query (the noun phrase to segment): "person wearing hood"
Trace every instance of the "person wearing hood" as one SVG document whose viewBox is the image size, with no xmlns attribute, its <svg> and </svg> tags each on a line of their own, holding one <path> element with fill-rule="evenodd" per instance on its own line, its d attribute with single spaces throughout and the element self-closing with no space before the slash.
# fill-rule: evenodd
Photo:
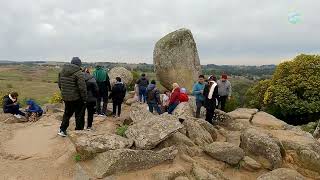
<svg viewBox="0 0 320 180">
<path fill-rule="evenodd" d="M 213 119 L 214 117 L 214 112 L 217 104 L 218 92 L 218 86 L 216 82 L 217 80 L 215 76 L 213 75 L 209 77 L 208 85 L 207 83 L 203 91 L 203 94 L 205 98 L 204 103 L 204 105 L 206 109 L 206 118 L 205 120 L 212 124 L 214 124 L 215 120 Z"/>
<path fill-rule="evenodd" d="M 88 97 L 86 105 L 87 113 L 87 130 L 89 130 L 89 132 L 92 128 L 94 114 L 96 110 L 96 104 L 99 91 L 98 86 L 95 79 L 90 73 L 89 69 L 85 68 L 85 70 L 83 71 L 86 84 L 87 88 L 87 95 Z"/>
<path fill-rule="evenodd" d="M 27 101 L 26 116 L 28 120 L 29 121 L 34 122 L 38 120 L 40 116 L 41 117 L 43 113 L 43 112 L 42 108 L 32 100 L 31 99 Z"/>
<path fill-rule="evenodd" d="M 159 115 L 162 113 L 161 110 L 161 104 L 160 93 L 158 89 L 156 87 L 156 81 L 154 80 L 153 79 L 149 85 L 148 84 L 147 91 L 147 103 L 149 107 L 149 110 L 152 114 L 155 109 Z"/>
<path fill-rule="evenodd" d="M 102 66 L 98 65 L 93 73 L 93 75 L 97 83 L 99 90 L 98 96 L 97 99 L 97 111 L 98 115 L 102 116 L 106 115 L 107 111 L 108 99 L 108 94 L 109 90 L 111 90 L 110 80 L 107 72 Z M 103 102 L 103 106 L 101 108 L 101 102 Z"/>
<path fill-rule="evenodd" d="M 116 117 L 120 117 L 121 113 L 121 106 L 124 100 L 124 98 L 126 94 L 126 88 L 123 82 L 121 82 L 121 78 L 120 77 L 116 77 L 116 82 L 113 86 L 109 98 L 112 99 L 113 103 L 113 116 Z M 118 113 L 117 111 L 118 109 Z"/>
<path fill-rule="evenodd" d="M 84 119 L 85 105 L 87 101 L 87 90 L 86 83 L 84 79 L 84 76 L 81 70 L 81 64 L 82 66 L 81 60 L 77 57 L 73 57 L 70 63 L 65 64 L 59 74 L 58 84 L 62 94 L 62 98 L 65 104 L 65 109 L 62 122 L 60 128 L 58 135 L 64 137 L 68 136 L 66 131 L 69 125 L 69 121 L 71 117 L 75 114 L 76 126 L 75 130 L 84 130 Z"/>
<path fill-rule="evenodd" d="M 15 117 L 20 119 L 22 117 L 20 116 L 25 116 L 25 113 L 20 111 L 19 109 L 20 107 L 17 101 L 18 101 L 18 96 L 19 96 L 17 92 L 11 92 L 11 93 L 3 97 L 3 112 L 5 113 L 9 113 L 14 115 Z"/>
<path fill-rule="evenodd" d="M 221 105 L 221 110 L 224 111 L 225 111 L 225 107 L 227 100 L 229 100 L 231 99 L 232 87 L 230 81 L 227 80 L 227 74 L 222 74 L 221 79 L 217 81 L 218 87 L 218 91 L 219 97 L 218 99 L 220 107 Z"/>
<path fill-rule="evenodd" d="M 178 105 L 180 103 L 179 99 L 180 95 L 180 88 L 178 84 L 177 83 L 173 83 L 172 87 L 173 85 L 173 88 L 172 93 L 170 97 L 168 111 L 169 114 L 173 114 L 172 113 Z"/>
<path fill-rule="evenodd" d="M 147 88 L 149 84 L 149 80 L 147 79 L 145 74 L 142 74 L 141 77 L 136 83 L 138 85 L 139 91 L 139 99 L 140 103 L 146 103 L 147 97 L 146 98 Z"/>
</svg>

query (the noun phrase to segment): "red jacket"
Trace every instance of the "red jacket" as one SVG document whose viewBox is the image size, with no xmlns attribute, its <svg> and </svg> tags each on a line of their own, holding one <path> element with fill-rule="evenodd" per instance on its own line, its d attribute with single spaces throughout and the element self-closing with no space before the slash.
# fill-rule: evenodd
<svg viewBox="0 0 320 180">
<path fill-rule="evenodd" d="M 180 88 L 176 88 L 172 93 L 170 97 L 169 105 L 176 103 L 177 103 L 181 102 L 179 100 L 180 92 Z"/>
<path fill-rule="evenodd" d="M 187 94 L 183 93 L 180 93 L 179 100 L 181 102 L 188 102 L 189 99 Z"/>
</svg>

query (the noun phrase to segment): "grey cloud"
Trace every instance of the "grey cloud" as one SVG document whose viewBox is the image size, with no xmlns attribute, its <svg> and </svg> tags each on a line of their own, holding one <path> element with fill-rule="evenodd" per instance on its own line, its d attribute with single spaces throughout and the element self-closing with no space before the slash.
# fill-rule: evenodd
<svg viewBox="0 0 320 180">
<path fill-rule="evenodd" d="M 126 61 L 130 62 L 145 61 L 151 64 L 153 48 L 156 41 L 166 34 L 182 27 L 190 28 L 193 33 L 198 46 L 199 53 L 202 63 L 231 64 L 256 64 L 279 63 L 282 58 L 290 58 L 299 53 L 319 53 L 320 37 L 318 33 L 320 29 L 320 22 L 317 17 L 317 8 L 320 2 L 315 0 L 296 1 L 288 0 L 278 1 L 274 0 L 264 1 L 248 0 L 244 1 L 232 0 L 227 1 L 219 0 L 141 0 L 137 1 L 121 0 L 101 0 L 83 1 L 48 0 L 44 1 L 28 0 L 23 1 L 15 0 L 8 1 L 0 0 L 0 59 L 19 60 L 47 59 L 52 60 L 66 60 L 75 55 L 80 56 L 89 61 L 101 60 Z M 302 21 L 294 25 L 289 23 L 287 18 L 289 11 L 296 11 L 302 15 Z"/>
</svg>

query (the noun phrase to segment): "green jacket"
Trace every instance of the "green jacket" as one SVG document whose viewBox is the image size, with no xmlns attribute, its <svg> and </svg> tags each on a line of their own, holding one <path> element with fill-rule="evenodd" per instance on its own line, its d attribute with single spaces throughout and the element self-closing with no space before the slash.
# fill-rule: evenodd
<svg viewBox="0 0 320 180">
<path fill-rule="evenodd" d="M 93 75 L 95 78 L 97 82 L 102 82 L 109 81 L 109 77 L 107 72 L 101 67 L 97 67 L 93 73 Z"/>
<path fill-rule="evenodd" d="M 87 89 L 86 84 L 84 79 L 84 75 L 81 70 L 79 66 L 72 64 L 65 64 L 62 70 L 59 74 L 58 84 L 61 91 L 63 101 L 74 101 L 81 100 L 85 102 L 87 101 Z"/>
</svg>

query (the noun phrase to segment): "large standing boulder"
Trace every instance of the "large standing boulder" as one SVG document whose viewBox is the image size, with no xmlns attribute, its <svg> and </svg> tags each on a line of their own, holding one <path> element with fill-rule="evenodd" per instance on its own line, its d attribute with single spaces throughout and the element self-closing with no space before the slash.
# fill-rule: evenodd
<svg viewBox="0 0 320 180">
<path fill-rule="evenodd" d="M 145 150 L 138 150 L 124 149 L 112 150 L 102 153 L 98 154 L 94 159 L 87 161 L 84 165 L 86 169 L 87 169 L 98 178 L 103 178 L 109 175 L 128 171 L 141 169 L 150 168 L 159 164 L 167 160 L 173 160 L 176 156 L 178 151 L 173 147 L 169 147 L 159 151 Z"/>
<path fill-rule="evenodd" d="M 160 81 L 163 86 L 168 89 L 172 89 L 172 83 L 178 83 L 181 87 L 185 87 L 190 92 L 195 81 L 196 81 L 201 70 L 200 60 L 199 60 L 197 48 L 192 34 L 190 30 L 186 29 L 180 29 L 173 32 L 160 39 L 156 44 L 154 49 L 153 58 L 157 77 Z"/>
<path fill-rule="evenodd" d="M 111 69 L 108 74 L 109 74 L 109 76 L 111 84 L 114 84 L 116 82 L 115 78 L 119 76 L 126 85 L 130 85 L 131 84 L 133 80 L 133 76 L 131 72 L 125 68 L 123 67 L 115 67 Z"/>
<path fill-rule="evenodd" d="M 129 127 L 125 133 L 128 138 L 134 140 L 135 144 L 136 147 L 142 149 L 151 149 L 153 148 L 161 142 L 166 139 L 171 135 L 176 132 L 181 128 L 183 127 L 183 126 L 175 116 L 170 115 L 166 114 L 161 114 L 163 115 L 154 115 L 152 116 L 148 119 L 143 120 L 130 126 Z"/>
<path fill-rule="evenodd" d="M 257 178 L 257 180 L 303 180 L 305 179 L 301 174 L 294 170 L 286 168 L 279 168 L 267 173 L 262 175 Z"/>
<path fill-rule="evenodd" d="M 261 156 L 267 160 L 268 164 L 264 164 L 266 168 L 273 169 L 275 169 L 281 167 L 282 163 L 282 153 L 280 152 L 284 152 L 280 148 L 277 141 L 268 135 L 262 132 L 252 128 L 243 131 L 240 138 L 240 146 L 246 153 L 251 154 L 257 156 Z"/>
<path fill-rule="evenodd" d="M 133 141 L 129 139 L 113 134 L 96 135 L 89 133 L 81 133 L 83 134 L 75 133 L 71 133 L 70 135 L 70 139 L 73 143 L 75 146 L 77 152 L 81 157 L 82 160 L 87 159 L 94 157 L 97 153 L 101 153 L 109 150 L 113 150 L 125 148 L 129 148 L 133 145 Z"/>
<path fill-rule="evenodd" d="M 236 165 L 243 159 L 245 154 L 243 150 L 237 146 L 236 146 L 233 144 L 226 142 L 213 142 L 205 147 L 204 150 L 206 153 L 215 159 L 226 162 L 227 163 L 231 165 Z"/>
</svg>

